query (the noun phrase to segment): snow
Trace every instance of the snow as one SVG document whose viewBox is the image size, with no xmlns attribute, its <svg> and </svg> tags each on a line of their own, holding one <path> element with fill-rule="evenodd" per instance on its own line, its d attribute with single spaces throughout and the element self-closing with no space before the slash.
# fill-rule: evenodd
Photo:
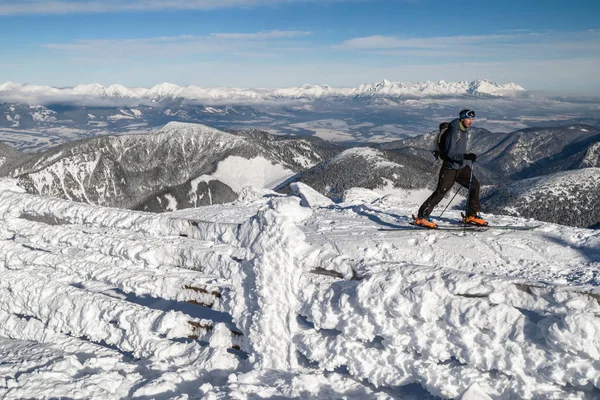
<svg viewBox="0 0 600 400">
<path fill-rule="evenodd" d="M 360 157 L 366 159 L 371 160 L 375 162 L 375 167 L 381 168 L 390 167 L 402 167 L 402 165 L 389 161 L 388 161 L 380 151 L 369 147 L 356 147 L 345 150 L 330 160 L 330 163 L 334 164 L 350 157 Z"/>
<path fill-rule="evenodd" d="M 598 168 L 585 168 L 577 170 L 560 172 L 549 175 L 521 180 L 509 188 L 509 192 L 516 198 L 523 199 L 526 201 L 532 201 L 535 197 L 545 193 L 551 193 L 555 198 L 571 200 L 575 198 L 573 194 L 574 187 L 580 190 L 592 190 L 598 187 Z"/>
<path fill-rule="evenodd" d="M 272 189 L 276 187 L 281 183 L 296 173 L 278 164 L 274 164 L 270 161 L 260 156 L 250 159 L 237 156 L 230 156 L 219 162 L 216 171 L 209 176 L 224 183 L 238 193 L 244 186 L 251 186 Z M 205 180 L 209 177 L 205 175 Z"/>
<path fill-rule="evenodd" d="M 44 107 L 40 106 L 30 106 L 30 110 L 33 110 L 29 113 L 35 121 L 48 121 L 55 122 L 57 118 L 51 115 L 56 113 L 55 112 Z"/>
<path fill-rule="evenodd" d="M 424 231 L 406 224 L 419 205 L 411 194 L 386 194 L 356 188 L 347 192 L 342 203 L 332 205 L 303 183 L 294 186 L 297 195 L 285 196 L 263 188 L 242 187 L 237 202 L 159 214 L 101 207 L 27 194 L 15 180 L 3 179 L 0 183 L 0 390 L 1 398 L 101 398 L 254 399 L 258 398 L 435 399 L 595 399 L 600 395 L 600 236 L 597 230 L 580 229 L 499 215 L 486 215 L 492 225 L 541 225 L 530 231 L 489 230 L 484 232 Z M 457 219 L 460 211 L 451 207 L 444 215 L 444 224 Z"/>
<path fill-rule="evenodd" d="M 293 182 L 290 186 L 293 192 L 301 198 L 302 200 L 300 204 L 303 206 L 312 208 L 317 207 L 325 207 L 333 205 L 333 201 L 325 196 L 321 194 L 307 185 L 301 182 Z"/>
</svg>

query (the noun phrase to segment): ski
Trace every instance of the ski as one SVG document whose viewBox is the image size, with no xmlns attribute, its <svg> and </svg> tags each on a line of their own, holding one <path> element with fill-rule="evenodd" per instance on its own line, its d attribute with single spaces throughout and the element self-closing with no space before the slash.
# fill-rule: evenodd
<svg viewBox="0 0 600 400">
<path fill-rule="evenodd" d="M 432 228 L 428 228 L 408 222 L 410 226 L 403 226 L 384 228 L 379 228 L 378 231 L 390 231 L 413 230 L 415 229 L 436 231 L 437 230 L 445 230 L 460 231 L 462 230 L 483 232 L 491 229 L 502 230 L 512 230 L 519 231 L 534 230 L 542 225 L 534 225 L 530 226 L 518 225 L 514 226 L 510 225 L 496 225 L 480 226 L 468 224 L 463 225 L 455 224 L 443 224 L 434 229 Z"/>
<path fill-rule="evenodd" d="M 460 225 L 440 225 L 436 228 L 429 228 L 409 222 L 409 226 L 401 226 L 385 228 L 379 228 L 378 231 L 399 231 L 406 230 L 411 231 L 416 229 L 420 230 L 441 231 L 464 231 L 462 230 L 471 231 L 485 231 L 487 227 L 484 227 L 472 225 L 458 226 Z"/>
<path fill-rule="evenodd" d="M 417 219 L 413 213 L 412 220 L 409 220 L 409 224 L 417 228 L 433 230 L 458 230 L 481 231 L 485 230 L 486 226 L 475 225 L 471 224 L 465 224 L 455 225 L 447 224 L 449 225 L 441 224 L 443 225 L 438 224 L 434 227 L 429 227 L 418 224 L 416 222 Z"/>
<path fill-rule="evenodd" d="M 468 224 L 463 222 L 459 223 L 459 224 L 463 226 L 467 225 L 472 226 L 476 226 L 488 228 L 492 229 L 509 230 L 532 230 L 536 228 L 541 226 L 541 224 L 535 225 L 490 225 L 486 223 L 486 225 L 480 225 Z M 461 217 L 462 217 L 464 222 L 466 217 L 464 213 L 461 213 Z"/>
<path fill-rule="evenodd" d="M 413 220 L 408 222 L 409 226 L 404 225 L 392 226 L 385 228 L 379 228 L 378 231 L 388 231 L 411 230 L 417 229 L 426 230 L 434 230 L 471 231 L 482 232 L 490 229 L 503 230 L 520 230 L 518 231 L 532 230 L 542 226 L 541 224 L 535 225 L 483 225 L 467 224 L 460 222 L 452 224 L 453 223 L 445 224 L 437 224 L 435 228 L 429 228 L 415 223 L 415 218 L 413 214 Z"/>
<path fill-rule="evenodd" d="M 484 227 L 490 229 L 511 230 L 533 230 L 543 225 L 530 225 L 532 226 L 518 225 L 514 226 L 508 225 L 489 225 Z"/>
</svg>

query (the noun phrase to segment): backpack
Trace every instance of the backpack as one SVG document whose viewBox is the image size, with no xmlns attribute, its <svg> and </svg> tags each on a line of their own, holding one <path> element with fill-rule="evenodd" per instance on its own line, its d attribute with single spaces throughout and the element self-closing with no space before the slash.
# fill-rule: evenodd
<svg viewBox="0 0 600 400">
<path fill-rule="evenodd" d="M 436 137 L 434 148 L 432 152 L 433 155 L 436 160 L 443 160 L 443 150 L 448 130 L 450 123 L 444 122 L 439 125 L 439 132 Z"/>
</svg>

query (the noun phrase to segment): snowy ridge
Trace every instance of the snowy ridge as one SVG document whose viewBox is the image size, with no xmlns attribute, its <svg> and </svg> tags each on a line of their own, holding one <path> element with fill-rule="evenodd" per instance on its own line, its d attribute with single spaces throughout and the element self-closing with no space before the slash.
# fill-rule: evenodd
<svg viewBox="0 0 600 400">
<path fill-rule="evenodd" d="M 179 122 L 170 122 L 158 130 L 144 135 L 106 136 L 59 146 L 43 153 L 21 157 L 7 151 L 6 155 L 11 157 L 1 169 L 0 173 L 19 179 L 28 192 L 94 204 L 159 212 L 232 201 L 243 186 L 252 185 L 271 189 L 303 169 L 319 162 L 334 151 L 327 146 L 301 139 L 282 139 L 264 134 L 255 140 L 251 132 L 235 134 L 224 132 L 204 125 Z"/>
<path fill-rule="evenodd" d="M 600 254 L 596 250 L 600 237 L 595 231 L 546 224 L 534 231 L 464 233 L 413 231 L 396 212 L 405 213 L 416 205 L 365 190 L 349 193 L 345 204 L 320 203 L 317 193 L 303 183 L 293 186 L 303 200 L 266 191 L 245 191 L 239 202 L 161 215 L 115 209 L 26 194 L 10 180 L 0 181 L 0 338 L 0 353 L 9 367 L 0 366 L 0 393 L 6 398 L 41 397 L 50 386 L 57 397 L 154 398 L 206 397 L 215 399 L 264 397 L 307 398 L 459 398 L 465 393 L 481 392 L 484 398 L 591 399 L 600 394 L 600 341 Z M 489 216 L 492 224 L 531 223 L 509 217 Z M 398 231 L 380 232 L 380 226 L 398 226 Z M 114 386 L 102 383 L 113 378 Z"/>
<path fill-rule="evenodd" d="M 284 99 L 317 99 L 333 97 L 418 97 L 468 95 L 510 96 L 526 90 L 515 83 L 501 84 L 495 83 L 485 79 L 480 79 L 475 81 L 445 82 L 447 81 L 406 83 L 386 80 L 370 84 L 363 84 L 355 88 L 335 88 L 328 85 L 317 85 L 307 84 L 300 87 L 273 89 L 213 88 L 202 88 L 195 86 L 182 87 L 166 82 L 154 86 L 150 88 L 139 88 L 129 89 L 121 85 L 116 84 L 106 87 L 97 83 L 80 85 L 71 88 L 59 89 L 51 87 L 8 82 L 0 85 L 0 95 L 17 95 L 21 93 L 54 96 L 79 96 L 138 99 L 144 99 L 156 102 L 175 99 L 196 100 L 214 100 L 219 99 L 257 101 Z"/>
<path fill-rule="evenodd" d="M 335 164 L 355 157 L 359 157 L 364 159 L 373 162 L 376 167 L 401 167 L 401 165 L 392 162 L 387 160 L 384 156 L 379 150 L 367 147 L 358 147 L 345 150 L 330 160 L 328 163 Z"/>
<path fill-rule="evenodd" d="M 464 81 L 456 82 L 448 82 L 443 80 L 436 82 L 421 82 L 413 83 L 393 82 L 388 80 L 384 80 L 378 83 L 362 85 L 350 94 L 356 96 L 376 96 L 383 95 L 391 97 L 412 96 L 420 96 L 418 97 L 432 96 L 473 95 L 509 96 L 526 90 L 520 86 L 513 83 L 502 85 L 484 79 L 471 82 Z"/>
<path fill-rule="evenodd" d="M 492 188 L 484 196 L 483 201 L 489 209 L 501 213 L 526 217 L 546 221 L 553 221 L 566 225 L 585 227 L 589 227 L 598 223 L 600 211 L 598 200 L 598 186 L 600 182 L 600 168 L 594 167 L 560 172 L 534 178 L 524 179 L 510 184 Z"/>
</svg>

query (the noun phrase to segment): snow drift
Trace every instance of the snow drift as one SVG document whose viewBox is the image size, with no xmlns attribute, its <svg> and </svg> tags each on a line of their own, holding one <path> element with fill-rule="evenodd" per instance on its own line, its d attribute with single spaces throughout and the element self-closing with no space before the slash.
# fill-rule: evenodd
<svg viewBox="0 0 600 400">
<path fill-rule="evenodd" d="M 323 202 L 305 184 L 294 185 L 299 197 L 246 189 L 238 202 L 160 215 L 94 206 L 23 193 L 10 179 L 0 184 L 0 321 L 0 353 L 9 367 L 1 367 L 0 392 L 6 398 L 38 397 L 103 398 L 252 398 L 258 397 L 387 399 L 475 396 L 482 398 L 596 398 L 600 393 L 600 308 L 598 234 L 593 231 L 547 224 L 535 231 L 463 233 L 413 231 L 397 213 L 415 207 L 389 196 L 338 204 Z M 489 217 L 492 223 L 527 223 L 510 217 Z M 380 232 L 380 226 L 398 226 L 398 231 Z"/>
</svg>

